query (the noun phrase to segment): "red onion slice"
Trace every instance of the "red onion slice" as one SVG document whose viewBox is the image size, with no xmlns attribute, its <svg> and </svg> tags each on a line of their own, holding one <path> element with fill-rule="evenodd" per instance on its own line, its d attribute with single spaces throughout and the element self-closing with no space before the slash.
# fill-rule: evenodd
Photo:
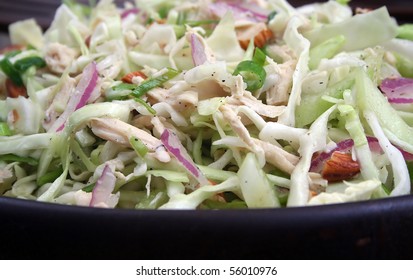
<svg viewBox="0 0 413 280">
<path fill-rule="evenodd" d="M 381 147 L 377 138 L 368 136 L 367 138 L 371 151 L 378 153 L 383 153 L 383 151 Z M 402 149 L 396 146 L 395 146 L 401 153 L 406 161 L 413 161 L 413 154 L 410 153 L 405 151 Z"/>
<path fill-rule="evenodd" d="M 408 104 L 413 103 L 413 79 L 406 78 L 400 77 L 395 78 L 388 78 L 382 81 L 380 86 L 380 90 L 385 94 L 388 99 L 389 103 L 402 104 Z"/>
<path fill-rule="evenodd" d="M 195 179 L 199 182 L 201 186 L 208 185 L 210 184 L 204 175 L 195 164 L 176 134 L 165 128 L 161 136 L 161 140 L 163 144 L 170 153 L 175 156 L 179 163 L 187 170 L 192 174 Z"/>
<path fill-rule="evenodd" d="M 347 139 L 337 143 L 336 147 L 330 151 L 326 152 L 319 153 L 318 155 L 314 157 L 311 163 L 311 166 L 310 171 L 315 172 L 320 171 L 325 162 L 328 160 L 335 151 L 346 152 L 350 151 L 351 149 L 354 145 L 354 141 L 351 139 Z"/>
<path fill-rule="evenodd" d="M 256 20 L 262 21 L 266 21 L 268 18 L 268 12 L 263 9 L 259 9 L 259 6 L 255 4 L 250 5 L 247 3 L 242 3 L 242 1 L 229 1 L 228 4 L 229 5 L 235 9 L 237 9 L 242 12 L 247 14 L 251 14 Z"/>
<path fill-rule="evenodd" d="M 106 164 L 103 170 L 101 175 L 97 181 L 92 193 L 92 197 L 89 206 L 95 207 L 104 205 L 111 206 L 115 206 L 113 205 L 112 197 L 113 197 L 112 193 L 115 187 L 116 179 L 113 171 L 110 166 Z"/>
<path fill-rule="evenodd" d="M 137 14 L 141 11 L 137 8 L 131 8 L 129 9 L 124 10 L 121 14 L 121 19 L 125 19 L 128 16 L 132 14 L 136 15 Z"/>
<path fill-rule="evenodd" d="M 234 19 L 239 21 L 244 20 L 255 22 L 266 22 L 268 15 L 266 12 L 257 10 L 255 6 L 253 9 L 253 6 L 249 7 L 248 4 L 243 4 L 238 1 L 220 1 L 218 2 L 209 4 L 209 8 L 211 13 L 220 18 L 221 18 L 229 11 L 233 12 Z"/>
<path fill-rule="evenodd" d="M 84 70 L 81 78 L 74 92 L 71 96 L 68 102 L 67 106 L 65 110 L 54 123 L 49 130 L 49 132 L 58 132 L 64 129 L 67 120 L 73 112 L 86 105 L 87 101 L 88 101 L 95 90 L 96 90 L 98 78 L 98 73 L 97 68 L 95 62 L 91 62 Z"/>
<path fill-rule="evenodd" d="M 205 47 L 201 41 L 197 34 L 191 34 L 190 39 L 192 58 L 195 66 L 198 66 L 204 64 L 207 60 L 207 56 L 205 52 Z"/>
<path fill-rule="evenodd" d="M 83 93 L 77 105 L 75 110 L 76 110 L 86 105 L 87 102 L 90 98 L 92 94 L 96 87 L 98 79 L 98 74 L 96 64 L 95 62 L 92 62 L 85 71 L 84 74 L 87 77 L 83 80 L 80 81 L 83 82 L 87 82 L 86 86 L 83 90 L 83 84 L 79 83 L 80 88 L 78 90 Z"/>
</svg>

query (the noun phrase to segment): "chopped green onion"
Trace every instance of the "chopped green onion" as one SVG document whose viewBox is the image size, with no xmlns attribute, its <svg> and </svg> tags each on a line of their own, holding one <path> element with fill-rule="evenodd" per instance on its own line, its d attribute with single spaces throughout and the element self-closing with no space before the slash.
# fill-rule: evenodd
<svg viewBox="0 0 413 280">
<path fill-rule="evenodd" d="M 105 93 L 106 100 L 110 101 L 115 100 L 124 100 L 129 99 L 129 95 L 132 90 L 136 88 L 136 84 L 121 83 L 117 85 L 107 89 Z"/>
<path fill-rule="evenodd" d="M 17 162 L 26 163 L 30 165 L 34 166 L 38 165 L 38 160 L 30 157 L 22 157 L 12 154 L 6 154 L 4 155 L 0 155 L 0 161 L 11 162 Z"/>
<path fill-rule="evenodd" d="M 154 78 L 150 78 L 146 80 L 139 85 L 130 84 L 126 83 L 122 83 L 112 88 L 115 91 L 120 91 L 129 90 L 131 91 L 131 95 L 136 98 L 139 98 L 145 94 L 152 89 L 162 86 L 164 83 L 172 79 L 177 76 L 180 72 L 176 70 L 171 68 L 167 68 L 167 72 L 164 74 L 158 77 Z"/>
<path fill-rule="evenodd" d="M 151 78 L 147 80 L 146 80 L 138 86 L 133 90 L 132 91 L 132 95 L 135 97 L 140 97 L 142 96 L 152 89 L 162 86 L 164 83 L 172 79 L 177 76 L 180 72 L 176 70 L 171 68 L 167 68 L 168 71 L 164 74 L 160 76 L 155 78 Z"/>
<path fill-rule="evenodd" d="M 21 53 L 23 51 L 19 50 L 13 50 L 11 51 L 10 51 L 5 54 L 5 58 L 10 58 L 15 56 Z"/>
<path fill-rule="evenodd" d="M 38 57 L 34 56 L 36 57 L 27 57 L 19 60 L 14 63 L 14 65 L 15 69 L 21 73 L 23 73 L 28 69 L 33 66 L 34 66 L 37 68 L 42 68 L 46 66 L 46 64 L 45 60 L 40 57 Z"/>
<path fill-rule="evenodd" d="M 254 40 L 252 38 L 249 42 L 249 43 L 246 50 L 245 51 L 244 55 L 242 60 L 253 60 L 253 58 L 255 50 L 256 46 L 255 48 Z"/>
<path fill-rule="evenodd" d="M 268 23 L 269 22 L 273 19 L 275 19 L 273 18 L 277 15 L 277 11 L 272 11 L 272 12 L 268 14 L 267 19 Z"/>
<path fill-rule="evenodd" d="M 41 68 L 46 66 L 46 62 L 42 58 L 38 57 L 28 57 L 18 60 L 13 65 L 9 59 L 21 51 L 14 51 L 16 52 L 11 52 L 6 55 L 4 59 L 0 61 L 0 67 L 3 72 L 7 75 L 16 86 L 24 86 L 23 81 L 21 75 L 23 73 L 28 69 L 33 66 L 38 67 L 36 68 Z"/>
<path fill-rule="evenodd" d="M 239 63 L 236 68 L 233 74 L 234 75 L 236 75 L 240 74 L 243 78 L 244 81 L 247 85 L 247 90 L 249 91 L 253 91 L 257 90 L 263 86 L 266 78 L 266 72 L 264 68 L 259 64 L 254 61 L 247 60 Z"/>
<path fill-rule="evenodd" d="M 253 61 L 262 66 L 264 65 L 266 61 L 266 57 L 267 57 L 264 51 L 259 48 L 255 48 L 254 54 L 253 57 Z"/>
<path fill-rule="evenodd" d="M 122 83 L 113 87 L 112 88 L 113 90 L 118 91 L 130 90 L 130 91 L 134 90 L 137 86 L 134 84 L 124 83 Z"/>
<path fill-rule="evenodd" d="M 135 137 L 130 137 L 129 141 L 132 147 L 137 153 L 139 156 L 143 158 L 148 153 L 148 149 L 144 143 L 139 139 Z"/>
<path fill-rule="evenodd" d="M 96 184 L 97 183 L 93 183 L 91 184 L 86 186 L 82 188 L 82 192 L 83 191 L 87 193 L 91 193 L 93 190 Z"/>
<path fill-rule="evenodd" d="M 156 115 L 156 111 L 147 103 L 142 99 L 140 98 L 135 98 L 134 100 L 144 106 L 148 112 L 152 114 L 152 115 Z"/>
<path fill-rule="evenodd" d="M 12 133 L 7 123 L 1 122 L 0 123 L 0 136 L 11 136 L 12 134 Z"/>
<path fill-rule="evenodd" d="M 164 5 L 160 7 L 158 11 L 158 14 L 161 19 L 163 19 L 167 18 L 168 14 L 172 7 L 169 5 Z"/>
<path fill-rule="evenodd" d="M 146 25 L 150 25 L 155 22 L 155 19 L 151 17 L 150 17 L 146 20 L 145 24 L 146 22 Z"/>
<path fill-rule="evenodd" d="M 14 66 L 11 62 L 6 56 L 4 59 L 0 61 L 0 67 L 2 71 L 6 74 L 8 78 L 10 78 L 13 83 L 17 86 L 23 86 L 24 84 L 19 72 Z"/>
<path fill-rule="evenodd" d="M 55 181 L 63 172 L 63 170 L 64 169 L 60 168 L 59 169 L 49 172 L 37 179 L 37 182 L 38 186 L 42 186 L 47 183 L 51 183 Z"/>
</svg>

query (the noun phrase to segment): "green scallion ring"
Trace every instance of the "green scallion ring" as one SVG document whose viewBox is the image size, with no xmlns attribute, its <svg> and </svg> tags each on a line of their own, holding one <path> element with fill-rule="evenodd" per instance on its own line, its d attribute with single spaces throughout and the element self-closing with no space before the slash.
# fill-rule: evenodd
<svg viewBox="0 0 413 280">
<path fill-rule="evenodd" d="M 0 67 L 3 72 L 7 75 L 16 86 L 23 86 L 24 84 L 19 72 L 18 71 L 10 61 L 8 58 L 4 58 L 4 59 L 0 61 Z"/>
<path fill-rule="evenodd" d="M 236 68 L 233 74 L 234 75 L 236 75 L 240 74 L 243 78 L 244 81 L 247 85 L 247 90 L 250 91 L 255 91 L 261 88 L 264 84 L 266 77 L 266 72 L 264 68 L 260 65 L 253 61 L 247 60 L 239 63 Z"/>
<path fill-rule="evenodd" d="M 14 65 L 15 69 L 21 73 L 23 73 L 28 69 L 33 66 L 34 66 L 37 68 L 42 68 L 46 66 L 46 64 L 45 60 L 40 57 L 35 56 L 33 57 L 27 57 L 19 60 L 14 63 Z"/>
<path fill-rule="evenodd" d="M 145 144 L 139 139 L 132 136 L 131 138 L 130 136 L 129 142 L 134 150 L 138 153 L 137 154 L 143 158 L 144 158 L 146 154 L 147 154 L 149 150 Z"/>
</svg>

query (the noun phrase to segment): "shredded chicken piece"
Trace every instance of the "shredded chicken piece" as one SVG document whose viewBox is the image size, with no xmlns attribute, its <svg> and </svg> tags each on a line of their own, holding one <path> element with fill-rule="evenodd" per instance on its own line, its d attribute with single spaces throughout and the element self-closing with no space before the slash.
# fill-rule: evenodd
<svg viewBox="0 0 413 280">
<path fill-rule="evenodd" d="M 289 61 L 296 60 L 297 58 L 292 49 L 285 45 L 281 46 L 273 44 L 271 44 L 266 48 L 266 52 L 267 50 L 269 56 L 273 58 L 277 61 L 281 63 L 283 63 Z"/>
<path fill-rule="evenodd" d="M 152 129 L 153 127 L 152 123 L 151 122 L 153 117 L 151 116 L 143 115 L 139 115 L 135 117 L 134 117 L 132 121 L 131 122 L 132 125 L 140 129 Z"/>
<path fill-rule="evenodd" d="M 254 152 L 258 155 L 260 155 L 264 156 L 264 152 L 263 148 L 255 143 L 250 135 L 248 130 L 244 125 L 241 120 L 241 117 L 236 114 L 230 107 L 223 105 L 224 106 L 220 106 L 220 110 L 222 113 L 225 119 L 230 125 L 234 131 L 242 141 L 248 145 L 251 149 Z"/>
<path fill-rule="evenodd" d="M 223 115 L 226 121 L 227 120 L 232 128 L 242 140 L 244 142 L 252 147 L 255 146 L 254 142 L 253 142 L 248 130 L 246 128 L 241 121 L 241 118 L 231 109 L 227 106 L 222 106 L 221 105 L 220 110 L 223 114 Z"/>
<path fill-rule="evenodd" d="M 141 140 L 147 147 L 151 151 L 156 153 L 156 158 L 162 162 L 170 162 L 170 155 L 165 149 L 161 141 L 145 131 L 117 119 L 105 118 L 95 118 L 90 121 L 90 126 L 94 134 L 100 138 L 120 144 L 128 147 L 132 147 L 131 146 L 129 141 L 130 137 L 135 137 Z"/>
<path fill-rule="evenodd" d="M 291 154 L 279 147 L 270 143 L 257 139 L 253 138 L 254 143 L 264 150 L 265 156 L 266 161 L 270 163 L 281 170 L 289 174 L 291 174 L 299 160 L 298 156 Z"/>
<path fill-rule="evenodd" d="M 168 96 L 168 90 L 161 88 L 155 88 L 151 90 L 146 94 L 148 97 L 148 101 L 151 105 L 155 104 L 159 102 L 163 102 L 167 100 Z"/>
<path fill-rule="evenodd" d="M 245 105 L 249 107 L 257 113 L 262 116 L 270 118 L 275 118 L 279 116 L 284 112 L 285 108 L 285 106 L 276 106 L 263 104 L 262 101 L 259 100 L 250 95 L 246 95 L 240 96 L 236 96 L 228 97 L 227 100 L 227 104 L 239 106 L 240 105 Z"/>
<path fill-rule="evenodd" d="M 259 155 L 263 155 L 266 161 L 272 164 L 281 170 L 290 174 L 291 174 L 295 167 L 299 159 L 298 157 L 294 155 L 289 153 L 281 148 L 274 145 L 270 143 L 257 139 L 251 137 L 247 129 L 242 122 L 240 117 L 228 106 L 220 106 L 220 111 L 222 112 L 225 119 L 227 120 L 234 131 L 238 136 L 251 150 Z"/>
<path fill-rule="evenodd" d="M 176 96 L 175 95 L 171 95 L 172 98 L 175 99 L 175 103 L 180 103 L 194 106 L 198 104 L 198 93 L 195 91 L 185 91 L 187 92 L 183 92 L 183 93 Z M 185 108 L 187 108 L 186 105 Z"/>
<path fill-rule="evenodd" d="M 178 113 L 185 115 L 190 114 L 196 107 L 198 103 L 198 93 L 195 91 L 190 91 L 192 90 L 182 92 L 178 94 L 172 94 L 166 89 L 157 88 L 152 90 L 147 93 L 148 97 L 148 102 L 153 105 L 158 104 L 164 102 L 168 104 Z"/>
<path fill-rule="evenodd" d="M 277 65 L 277 70 L 279 77 L 279 83 L 273 86 L 267 91 L 266 96 L 266 103 L 269 105 L 287 105 L 289 98 L 289 92 L 290 92 L 293 80 L 293 76 L 295 68 L 297 61 L 293 60 Z"/>
<path fill-rule="evenodd" d="M 78 55 L 77 51 L 65 45 L 58 43 L 49 43 L 45 48 L 45 60 L 50 70 L 56 73 L 62 74 L 68 66 L 70 66 L 74 60 Z"/>
<path fill-rule="evenodd" d="M 171 95 L 170 101 L 169 101 L 172 106 L 178 111 L 186 115 L 185 113 L 188 113 L 193 111 L 196 107 L 198 103 L 198 96 L 197 92 L 193 91 L 188 91 L 178 95 Z"/>
<path fill-rule="evenodd" d="M 234 76 L 227 71 L 227 67 L 225 62 L 220 61 L 210 64 L 208 63 L 198 66 L 203 68 L 203 71 L 199 71 L 199 68 L 194 68 L 185 72 L 184 79 L 188 84 L 195 87 L 198 92 L 198 96 L 199 100 L 202 100 L 214 97 L 221 97 L 230 95 L 243 95 L 245 90 L 245 86 L 241 75 Z"/>
<path fill-rule="evenodd" d="M 163 132 L 165 129 L 164 121 L 163 123 L 161 120 L 161 118 L 164 120 L 164 118 L 161 117 L 155 116 L 157 117 L 152 118 L 151 123 L 152 124 L 154 128 L 154 132 L 155 134 L 160 136 Z"/>
<path fill-rule="evenodd" d="M 231 92 L 232 96 L 240 96 L 244 95 L 246 91 L 245 92 L 245 87 L 243 79 L 241 76 L 242 75 L 239 75 L 233 78 L 234 85 L 231 88 Z"/>
</svg>

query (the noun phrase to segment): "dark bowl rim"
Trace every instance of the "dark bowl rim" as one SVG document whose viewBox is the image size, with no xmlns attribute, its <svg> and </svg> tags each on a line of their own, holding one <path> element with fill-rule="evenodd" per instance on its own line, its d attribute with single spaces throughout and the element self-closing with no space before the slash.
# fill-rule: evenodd
<svg viewBox="0 0 413 280">
<path fill-rule="evenodd" d="M 166 259 L 339 259 L 388 259 L 413 258 L 411 232 L 413 232 L 413 196 L 407 195 L 377 200 L 315 206 L 267 209 L 211 210 L 147 210 L 107 209 L 65 205 L 4 197 L 0 197 L 0 213 L 4 230 L 0 230 L 0 239 L 8 242 L 0 242 L 0 259 Z"/>
<path fill-rule="evenodd" d="M 195 210 L 175 209 L 171 210 L 161 209 L 121 209 L 119 208 L 111 209 L 69 205 L 61 204 L 50 202 L 43 202 L 18 198 L 6 197 L 0 197 L 0 212 L 5 209 L 17 209 L 35 212 L 46 212 L 50 211 L 57 215 L 61 214 L 68 215 L 82 215 L 87 214 L 94 215 L 98 215 L 102 217 L 121 216 L 128 217 L 139 217 L 143 218 L 148 217 L 173 215 L 175 217 L 184 216 L 186 217 L 191 216 L 202 217 L 215 216 L 254 215 L 270 214 L 275 218 L 285 216 L 289 217 L 296 216 L 297 219 L 306 218 L 322 220 L 328 218 L 334 218 L 338 216 L 346 216 L 371 215 L 377 213 L 382 214 L 388 211 L 395 212 L 403 212 L 409 210 L 413 211 L 413 195 L 403 195 L 403 196 L 383 198 L 371 200 L 311 206 L 274 208 L 224 209 L 217 210 L 209 209 Z"/>
</svg>

